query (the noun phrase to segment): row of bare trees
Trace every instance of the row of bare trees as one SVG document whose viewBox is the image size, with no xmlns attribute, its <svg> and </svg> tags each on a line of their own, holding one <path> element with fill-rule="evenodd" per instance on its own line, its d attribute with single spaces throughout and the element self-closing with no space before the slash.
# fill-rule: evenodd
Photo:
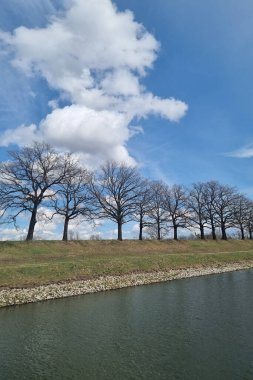
<svg viewBox="0 0 253 380">
<path fill-rule="evenodd" d="M 235 188 L 215 181 L 194 184 L 189 188 L 179 185 L 169 186 L 159 181 L 150 181 L 142 177 L 136 167 L 131 167 L 113 162 L 106 162 L 96 174 L 85 169 L 72 154 L 61 154 L 57 152 L 47 143 L 36 142 L 31 146 L 9 152 L 9 160 L 0 163 L 0 199 L 1 219 L 2 223 L 16 223 L 17 218 L 23 213 L 29 215 L 29 225 L 26 240 L 32 240 L 38 216 L 38 210 L 43 206 L 52 210 L 51 218 L 58 214 L 64 219 L 63 240 L 68 240 L 68 228 L 70 221 L 77 218 L 92 222 L 98 219 L 108 219 L 116 223 L 118 228 L 118 240 L 122 240 L 122 226 L 131 220 L 139 224 L 139 240 L 146 236 L 159 240 L 168 236 L 172 229 L 174 239 L 178 240 L 178 231 L 182 229 L 193 231 L 203 240 L 208 236 L 216 240 L 220 235 L 223 240 L 227 240 L 227 230 L 232 228 L 240 232 L 241 239 L 252 238 L 253 226 L 253 202 Z"/>
<path fill-rule="evenodd" d="M 140 227 L 140 240 L 142 237 L 142 230 L 145 225 L 148 233 L 158 240 L 167 235 L 168 231 L 173 230 L 173 239 L 178 240 L 178 229 L 187 229 L 195 232 L 195 235 L 202 239 L 211 236 L 215 241 L 219 235 L 223 240 L 227 240 L 227 230 L 232 228 L 235 230 L 239 230 L 241 239 L 245 239 L 246 236 L 252 239 L 253 217 L 253 202 L 244 195 L 239 193 L 236 188 L 227 185 L 223 185 L 216 181 L 194 183 L 189 190 L 181 185 L 168 186 L 160 182 L 150 182 L 146 194 L 142 197 L 138 207 L 137 219 Z"/>
</svg>

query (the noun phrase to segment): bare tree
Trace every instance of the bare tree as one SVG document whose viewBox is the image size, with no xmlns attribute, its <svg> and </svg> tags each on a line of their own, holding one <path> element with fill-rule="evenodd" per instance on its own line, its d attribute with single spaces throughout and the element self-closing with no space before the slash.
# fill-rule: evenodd
<svg viewBox="0 0 253 380">
<path fill-rule="evenodd" d="M 54 149 L 49 145 L 45 143 L 34 142 L 32 146 L 25 147 L 18 151 L 9 151 L 10 161 L 0 163 L 0 205 L 5 214 L 10 211 L 9 218 L 5 221 L 16 221 L 16 219 L 21 213 L 26 212 L 30 213 L 30 220 L 26 240 L 32 240 L 37 219 L 37 214 L 38 208 L 43 200 L 50 199 L 55 193 L 54 186 L 62 181 L 65 175 L 65 170 L 64 161 L 60 155 L 56 153 Z"/>
<path fill-rule="evenodd" d="M 174 185 L 171 187 L 166 189 L 164 199 L 164 208 L 167 213 L 172 224 L 174 236 L 174 240 L 178 240 L 178 228 L 186 228 L 188 224 L 188 212 L 186 198 L 186 191 L 182 185 Z"/>
<path fill-rule="evenodd" d="M 205 240 L 205 227 L 207 227 L 208 221 L 208 214 L 206 204 L 206 183 L 198 182 L 199 183 L 194 183 L 188 193 L 187 198 L 187 207 L 189 211 L 188 217 L 190 225 L 194 226 L 198 226 L 200 233 L 200 238 Z"/>
<path fill-rule="evenodd" d="M 136 200 L 135 211 L 133 215 L 133 220 L 139 223 L 139 240 L 143 240 L 143 231 L 144 227 L 147 227 L 151 224 L 148 220 L 148 216 L 151 210 L 151 200 L 152 198 L 150 184 L 148 181 L 143 181 L 143 185 L 138 196 Z"/>
<path fill-rule="evenodd" d="M 139 174 L 136 167 L 130 167 L 123 163 L 120 164 L 110 161 L 101 167 L 101 171 L 96 180 L 91 182 L 91 190 L 96 198 L 98 206 L 100 206 L 102 210 L 100 217 L 107 218 L 117 223 L 118 229 L 118 240 L 122 240 L 122 225 L 133 219 L 133 215 L 135 211 L 137 199 L 144 184 L 143 180 Z"/>
<path fill-rule="evenodd" d="M 247 218 L 246 223 L 246 227 L 249 234 L 249 239 L 253 240 L 253 202 L 252 200 L 248 200 Z"/>
<path fill-rule="evenodd" d="M 234 187 L 227 185 L 222 185 L 217 182 L 216 189 L 216 197 L 213 206 L 216 213 L 221 231 L 221 240 L 227 240 L 226 230 L 234 225 L 234 209 L 235 205 L 238 201 L 238 195 L 237 191 Z"/>
<path fill-rule="evenodd" d="M 216 229 L 218 226 L 217 222 L 218 218 L 218 217 L 215 206 L 216 202 L 219 192 L 219 188 L 220 184 L 216 181 L 209 181 L 205 183 L 205 188 L 204 195 L 205 205 L 208 217 L 208 222 L 210 226 L 212 232 L 212 236 L 213 240 L 217 239 Z"/>
<path fill-rule="evenodd" d="M 88 220 L 92 221 L 94 208 L 93 205 L 94 198 L 91 193 L 89 187 L 91 175 L 87 170 L 81 167 L 75 159 L 74 160 L 69 154 L 66 158 L 66 174 L 64 178 L 58 186 L 57 193 L 53 199 L 52 197 L 52 206 L 55 211 L 53 215 L 57 214 L 64 217 L 63 241 L 68 241 L 68 227 L 70 221 L 78 217 L 82 220 Z"/>
<path fill-rule="evenodd" d="M 233 213 L 234 221 L 234 226 L 240 229 L 241 239 L 244 240 L 245 238 L 245 231 L 246 229 L 249 225 L 249 220 L 251 216 L 249 212 L 250 208 L 250 200 L 247 198 L 242 194 L 238 194 L 238 197 L 234 205 Z"/>
<path fill-rule="evenodd" d="M 157 240 L 161 240 L 163 231 L 164 231 L 166 222 L 166 213 L 164 209 L 164 197 L 166 185 L 161 182 L 152 182 L 150 188 L 150 209 L 148 214 L 149 216 L 150 221 L 150 225 L 149 227 L 152 233 L 152 237 L 155 236 Z M 154 236 L 154 232 L 155 230 L 155 234 Z"/>
</svg>

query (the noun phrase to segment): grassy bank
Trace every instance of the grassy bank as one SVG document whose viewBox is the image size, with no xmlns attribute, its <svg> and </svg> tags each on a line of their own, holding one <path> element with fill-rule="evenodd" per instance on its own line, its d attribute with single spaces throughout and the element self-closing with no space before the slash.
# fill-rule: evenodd
<svg viewBox="0 0 253 380">
<path fill-rule="evenodd" d="M 131 273 L 165 271 L 172 269 L 181 269 L 223 265 L 231 263 L 240 263 L 253 261 L 253 241 L 239 241 L 235 240 L 223 241 L 181 241 L 177 242 L 171 241 L 145 241 L 141 242 L 135 241 L 84 241 L 67 243 L 56 241 L 12 242 L 0 242 L 0 287 L 21 287 L 75 280 L 95 278 L 102 275 L 119 275 Z"/>
</svg>

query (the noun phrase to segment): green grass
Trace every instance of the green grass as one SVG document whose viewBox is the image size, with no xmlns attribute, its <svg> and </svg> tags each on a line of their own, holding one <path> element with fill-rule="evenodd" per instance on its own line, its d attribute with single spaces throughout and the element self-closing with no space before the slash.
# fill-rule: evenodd
<svg viewBox="0 0 253 380">
<path fill-rule="evenodd" d="M 179 269 L 193 267 L 203 267 L 211 265 L 222 265 L 228 263 L 239 263 L 253 261 L 253 241 L 240 241 L 236 240 L 222 241 L 195 241 L 140 241 L 87 241 L 73 242 L 45 241 L 23 242 L 0 242 L 0 287 L 16 287 L 29 286 L 64 281 L 93 278 L 102 275 L 117 275 L 138 272 L 165 271 L 171 269 Z"/>
</svg>

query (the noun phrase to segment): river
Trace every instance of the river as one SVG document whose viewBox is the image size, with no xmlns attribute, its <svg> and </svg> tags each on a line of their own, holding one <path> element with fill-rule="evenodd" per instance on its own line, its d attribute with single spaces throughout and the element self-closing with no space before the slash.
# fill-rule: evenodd
<svg viewBox="0 0 253 380">
<path fill-rule="evenodd" d="M 68 379 L 109 380 L 138 379 L 153 380 L 166 379 L 214 380 L 253 379 L 253 269 L 222 274 L 174 281 L 88 295 L 0 309 L 0 380 L 43 379 L 47 380 Z"/>
</svg>

